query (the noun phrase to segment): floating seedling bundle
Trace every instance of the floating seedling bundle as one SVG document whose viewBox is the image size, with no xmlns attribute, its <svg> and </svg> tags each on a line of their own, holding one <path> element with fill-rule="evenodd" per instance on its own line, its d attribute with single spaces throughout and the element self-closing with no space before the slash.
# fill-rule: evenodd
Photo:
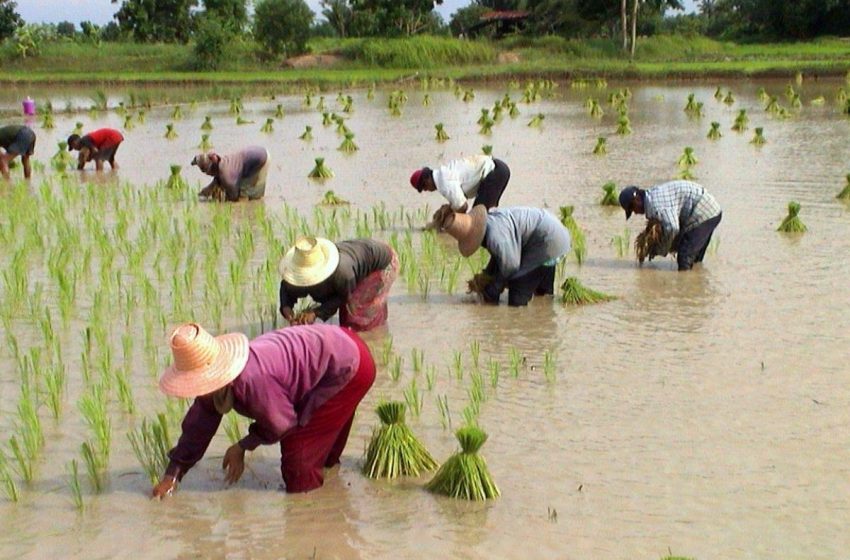
<svg viewBox="0 0 850 560">
<path fill-rule="evenodd" d="M 443 142 L 451 139 L 444 129 L 443 123 L 437 123 L 435 126 L 436 133 L 434 138 L 439 142 Z"/>
<path fill-rule="evenodd" d="M 274 118 L 280 119 L 284 118 L 284 110 L 282 105 L 277 103 Z"/>
<path fill-rule="evenodd" d="M 314 179 L 325 179 L 332 178 L 334 175 L 332 171 L 324 164 L 324 158 L 320 157 L 315 159 L 315 165 L 312 171 L 308 175 L 309 178 Z"/>
<path fill-rule="evenodd" d="M 64 171 L 68 166 L 72 166 L 74 162 L 74 158 L 68 151 L 68 146 L 66 141 L 61 141 L 57 143 L 58 149 L 57 151 L 51 159 L 51 163 L 57 171 Z"/>
<path fill-rule="evenodd" d="M 482 146 L 482 153 L 486 155 L 492 155 L 493 150 L 493 146 L 491 145 L 486 145 Z"/>
<path fill-rule="evenodd" d="M 721 138 L 722 134 L 720 130 L 720 122 L 712 122 L 711 127 L 706 137 L 711 140 L 717 140 Z"/>
<path fill-rule="evenodd" d="M 405 403 L 397 401 L 380 403 L 375 410 L 381 421 L 381 426 L 373 430 L 372 437 L 365 453 L 363 472 L 367 477 L 392 479 L 402 476 L 416 476 L 437 468 L 438 464 L 405 423 Z"/>
<path fill-rule="evenodd" d="M 500 491 L 490 475 L 485 459 L 477 453 L 487 440 L 487 434 L 477 426 L 466 426 L 456 431 L 456 436 L 462 449 L 446 461 L 426 487 L 429 491 L 455 498 L 480 501 L 500 497 Z"/>
<path fill-rule="evenodd" d="M 236 125 L 241 125 L 254 124 L 255 121 L 244 118 L 240 115 L 241 116 L 237 116 Z"/>
<path fill-rule="evenodd" d="M 360 148 L 353 142 L 354 134 L 350 132 L 345 133 L 345 138 L 338 148 L 338 150 L 347 153 L 352 153 L 356 152 Z"/>
<path fill-rule="evenodd" d="M 597 303 L 614 300 L 615 297 L 586 287 L 575 277 L 567 277 L 561 286 L 561 291 L 560 300 L 563 305 L 568 306 L 573 306 Z"/>
<path fill-rule="evenodd" d="M 42 121 L 41 125 L 43 129 L 49 130 L 55 128 L 54 118 L 52 112 L 45 112 Z"/>
<path fill-rule="evenodd" d="M 212 149 L 213 145 L 210 139 L 210 135 L 206 133 L 202 134 L 200 144 L 199 142 L 198 148 L 203 151 L 207 151 Z"/>
<path fill-rule="evenodd" d="M 178 165 L 171 165 L 170 168 L 171 173 L 167 182 L 166 187 L 170 189 L 179 189 L 181 190 L 188 189 L 189 185 L 181 175 L 182 166 Z"/>
<path fill-rule="evenodd" d="M 664 238 L 663 228 L 660 221 L 653 219 L 648 219 L 644 230 L 637 237 L 634 245 L 637 258 L 641 265 L 646 259 L 651 260 L 655 257 L 664 254 L 661 245 Z"/>
<path fill-rule="evenodd" d="M 632 129 L 630 125 L 630 121 L 629 117 L 625 114 L 621 114 L 618 119 L 618 126 L 616 132 L 619 135 L 628 135 L 632 133 Z"/>
<path fill-rule="evenodd" d="M 183 118 L 182 110 L 180 106 L 178 105 L 173 108 L 171 116 L 172 120 L 179 120 Z"/>
<path fill-rule="evenodd" d="M 597 139 L 597 143 L 592 152 L 595 155 L 603 155 L 607 154 L 607 139 L 604 137 L 600 137 Z"/>
<path fill-rule="evenodd" d="M 298 137 L 300 138 L 300 139 L 305 141 L 309 141 L 313 139 L 312 132 L 312 127 L 308 125 L 306 125 L 304 133 Z"/>
<path fill-rule="evenodd" d="M 606 206 L 619 206 L 618 196 L 615 193 L 617 186 L 614 182 L 608 182 L 601 187 L 604 193 L 602 198 L 599 205 Z"/>
<path fill-rule="evenodd" d="M 481 125 L 479 132 L 479 134 L 488 135 L 492 134 L 492 128 L 496 122 L 489 118 L 488 117 Z"/>
<path fill-rule="evenodd" d="M 164 136 L 165 138 L 170 140 L 172 139 L 176 139 L 178 136 L 173 123 L 170 123 L 166 124 L 166 132 Z"/>
<path fill-rule="evenodd" d="M 693 147 L 685 147 L 683 153 L 680 157 L 678 161 L 679 167 L 683 169 L 689 169 L 698 163 L 698 161 L 695 155 Z"/>
<path fill-rule="evenodd" d="M 264 133 L 272 133 L 273 131 L 274 118 L 267 118 L 265 124 L 261 127 L 260 131 Z"/>
<path fill-rule="evenodd" d="M 594 99 L 591 104 L 589 111 L 591 117 L 596 118 L 601 118 L 604 116 L 604 112 L 600 104 Z"/>
<path fill-rule="evenodd" d="M 846 184 L 842 191 L 838 194 L 836 198 L 840 200 L 850 201 L 850 173 L 846 177 Z"/>
<path fill-rule="evenodd" d="M 764 136 L 762 127 L 757 127 L 753 138 L 751 141 L 752 144 L 757 145 L 762 145 L 766 143 L 766 139 Z"/>
<path fill-rule="evenodd" d="M 76 121 L 75 127 L 72 132 L 72 134 L 78 135 L 82 135 L 83 131 L 83 123 L 78 121 L 77 123 Z"/>
<path fill-rule="evenodd" d="M 476 124 L 481 125 L 483 125 L 486 121 L 490 120 L 489 109 L 487 108 L 482 108 L 481 111 L 481 115 L 477 121 L 476 120 Z"/>
<path fill-rule="evenodd" d="M 320 203 L 321 205 L 328 206 L 339 206 L 351 204 L 347 200 L 343 199 L 335 194 L 333 190 L 328 190 L 324 195 Z"/>
<path fill-rule="evenodd" d="M 746 109 L 741 109 L 734 122 L 732 128 L 733 131 L 740 132 L 744 132 L 748 127 L 749 121 Z"/>
<path fill-rule="evenodd" d="M 788 214 L 778 227 L 777 231 L 785 233 L 802 233 L 807 231 L 807 228 L 800 219 L 798 215 L 801 209 L 801 205 L 797 202 L 791 201 L 788 205 Z"/>
</svg>

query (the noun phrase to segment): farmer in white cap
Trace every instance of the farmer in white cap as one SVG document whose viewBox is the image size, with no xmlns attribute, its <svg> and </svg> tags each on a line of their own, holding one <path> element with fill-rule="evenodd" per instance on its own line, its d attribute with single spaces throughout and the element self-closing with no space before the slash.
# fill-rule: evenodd
<svg viewBox="0 0 850 560">
<path fill-rule="evenodd" d="M 440 231 L 446 232 L 457 240 L 460 253 L 467 258 L 483 246 L 491 256 L 486 269 L 474 279 L 475 288 L 486 302 L 497 304 L 504 289 L 508 288 L 508 305 L 513 306 L 525 306 L 536 295 L 552 295 L 554 291 L 555 270 L 557 261 L 569 252 L 571 242 L 568 230 L 553 216 L 542 209 L 521 207 L 493 209 L 488 212 L 483 205 L 477 205 L 467 214 L 452 211 L 447 205 L 435 212 L 433 221 Z"/>
<path fill-rule="evenodd" d="M 224 456 L 225 481 L 232 484 L 238 481 L 244 470 L 245 451 L 252 451 L 260 445 L 280 445 L 281 471 L 287 492 L 305 492 L 323 486 L 323 469 L 337 465 L 348 438 L 356 408 L 371 386 L 375 377 L 375 363 L 365 343 L 352 331 L 332 325 L 301 326 L 272 331 L 250 341 L 241 333 L 212 336 L 198 324 L 188 322 L 172 331 L 170 342 L 174 363 L 162 374 L 159 384 L 161 390 L 169 396 L 195 399 L 182 422 L 182 434 L 177 444 L 168 454 L 170 462 L 161 480 L 153 489 L 153 497 L 162 498 L 171 494 L 187 472 L 203 457 L 225 414 L 232 410 L 253 420 L 245 437 L 227 449 Z"/>
<path fill-rule="evenodd" d="M 243 199 L 254 200 L 264 197 L 268 167 L 269 155 L 267 149 L 257 146 L 251 146 L 238 152 L 222 156 L 213 151 L 195 156 L 192 161 L 191 165 L 197 165 L 202 172 L 213 177 L 211 183 L 199 192 L 199 196 L 209 198 L 234 202 Z"/>
<path fill-rule="evenodd" d="M 280 286 L 280 310 L 285 319 L 292 324 L 311 324 L 318 318 L 325 322 L 339 311 L 341 324 L 357 331 L 370 330 L 385 323 L 388 315 L 386 299 L 399 271 L 398 257 L 391 247 L 385 243 L 368 239 L 359 239 L 342 241 L 335 244 L 328 239 L 312 237 L 301 237 L 285 254 L 279 266 L 282 279 Z M 298 300 L 309 296 L 319 305 L 298 315 L 293 311 Z"/>
<path fill-rule="evenodd" d="M 428 192 L 439 191 L 446 199 L 454 211 L 466 212 L 468 205 L 467 199 L 474 198 L 473 206 L 483 204 L 487 210 L 497 207 L 510 178 L 510 170 L 504 162 L 489 155 L 474 155 L 452 161 L 435 169 L 424 167 L 413 172 L 410 178 L 410 185 L 419 192 Z"/>
</svg>

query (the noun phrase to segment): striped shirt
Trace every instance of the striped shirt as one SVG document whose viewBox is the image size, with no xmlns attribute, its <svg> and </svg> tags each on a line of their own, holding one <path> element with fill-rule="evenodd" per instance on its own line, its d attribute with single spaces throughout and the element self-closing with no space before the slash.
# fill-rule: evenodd
<svg viewBox="0 0 850 560">
<path fill-rule="evenodd" d="M 661 222 L 664 235 L 661 246 L 664 255 L 669 252 L 674 241 L 679 234 L 689 232 L 706 221 L 717 216 L 721 213 L 721 208 L 715 198 L 700 185 L 693 182 L 680 180 L 660 184 L 646 191 L 644 202 L 646 219 L 655 219 Z"/>
</svg>

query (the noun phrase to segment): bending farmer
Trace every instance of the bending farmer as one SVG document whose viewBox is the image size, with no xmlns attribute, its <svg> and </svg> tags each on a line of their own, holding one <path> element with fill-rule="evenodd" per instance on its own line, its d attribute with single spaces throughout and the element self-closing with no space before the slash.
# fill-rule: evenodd
<svg viewBox="0 0 850 560">
<path fill-rule="evenodd" d="M 645 214 L 648 220 L 656 220 L 660 222 L 663 234 L 661 238 L 652 250 L 649 256 L 664 256 L 671 252 L 677 252 L 678 271 L 690 270 L 695 263 L 702 262 L 713 232 L 722 219 L 722 211 L 716 199 L 699 184 L 688 181 L 673 181 L 658 185 L 647 190 L 632 186 L 622 189 L 618 200 L 625 211 L 627 221 L 632 213 Z"/>
<path fill-rule="evenodd" d="M 195 156 L 190 164 L 195 165 L 204 173 L 213 177 L 211 183 L 199 192 L 199 196 L 234 202 L 242 198 L 253 200 L 263 198 L 265 190 L 269 156 L 268 152 L 264 147 L 252 146 L 232 154 L 221 156 L 213 151 Z"/>
<path fill-rule="evenodd" d="M 254 420 L 246 436 L 226 450 L 223 463 L 228 484 L 236 483 L 243 473 L 245 451 L 252 451 L 260 445 L 280 444 L 281 470 L 287 492 L 307 492 L 323 485 L 323 469 L 337 465 L 346 444 L 356 408 L 375 380 L 375 365 L 367 346 L 352 331 L 329 325 L 304 326 L 268 332 L 249 342 L 243 334 L 236 333 L 213 337 L 198 324 L 190 323 L 176 328 L 169 339 L 175 363 L 163 373 L 158 386 L 165 394 L 183 398 L 195 398 L 182 423 L 182 433 L 177 444 L 168 454 L 170 461 L 162 480 L 153 488 L 153 496 L 160 498 L 171 494 L 185 474 L 202 458 L 218 428 L 223 416 L 231 410 Z"/>
<path fill-rule="evenodd" d="M 490 261 L 482 274 L 476 275 L 479 291 L 486 302 L 498 304 L 503 290 L 508 288 L 508 304 L 512 306 L 525 306 L 536 295 L 553 295 L 557 261 L 570 251 L 571 242 L 568 230 L 553 216 L 542 209 L 521 207 L 487 210 L 481 205 L 474 207 L 469 214 L 452 212 L 447 206 L 442 208 L 434 215 L 434 223 L 458 241 L 458 248 L 463 257 L 471 256 L 480 247 L 484 247 L 490 255 Z"/>
<path fill-rule="evenodd" d="M 335 244 L 324 238 L 304 237 L 297 240 L 282 259 L 280 266 L 282 280 L 280 286 L 280 312 L 292 324 L 311 324 L 318 318 L 326 322 L 339 310 L 341 325 L 357 331 L 370 330 L 385 323 L 388 315 L 387 300 L 390 289 L 398 274 L 399 260 L 392 248 L 385 243 L 368 239 L 361 239 L 342 241 Z M 319 305 L 296 316 L 293 310 L 297 301 L 309 295 Z"/>
<path fill-rule="evenodd" d="M 9 163 L 18 156 L 21 156 L 24 176 L 27 180 L 31 178 L 31 166 L 30 159 L 34 152 L 36 140 L 36 135 L 29 127 L 21 125 L 10 125 L 0 128 L 0 147 L 3 151 L 0 155 L 0 171 L 5 179 L 10 179 L 10 174 Z"/>
<path fill-rule="evenodd" d="M 116 153 L 124 138 L 122 134 L 117 130 L 109 128 L 101 128 L 81 137 L 75 133 L 67 138 L 68 151 L 79 150 L 77 170 L 83 170 L 88 161 L 95 161 L 96 171 L 103 171 L 103 162 L 108 161 L 112 170 L 118 168 L 115 158 Z"/>
<path fill-rule="evenodd" d="M 410 176 L 410 183 L 418 192 L 438 190 L 448 201 L 452 209 L 459 212 L 467 212 L 467 198 L 476 197 L 473 206 L 481 204 L 488 210 L 497 206 L 510 178 L 510 170 L 504 162 L 487 155 L 476 155 L 452 161 L 434 170 L 428 167 L 417 170 Z"/>
</svg>

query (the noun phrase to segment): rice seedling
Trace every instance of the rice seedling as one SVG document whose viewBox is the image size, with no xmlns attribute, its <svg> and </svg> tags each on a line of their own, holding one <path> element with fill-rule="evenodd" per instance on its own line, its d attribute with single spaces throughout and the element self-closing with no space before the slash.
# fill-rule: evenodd
<svg viewBox="0 0 850 560">
<path fill-rule="evenodd" d="M 308 175 L 308 178 L 319 180 L 323 180 L 334 177 L 333 171 L 325 165 L 324 158 L 320 157 L 315 159 L 315 166 Z"/>
<path fill-rule="evenodd" d="M 594 118 L 600 119 L 604 116 L 604 112 L 600 104 L 594 99 L 591 104 L 589 111 L 590 116 Z"/>
<path fill-rule="evenodd" d="M 729 106 L 733 105 L 735 103 L 735 99 L 731 90 L 730 90 L 725 97 L 723 101 L 723 103 Z"/>
<path fill-rule="evenodd" d="M 90 483 L 96 493 L 101 493 L 105 485 L 103 474 L 105 468 L 105 464 L 103 460 L 94 449 L 93 445 L 87 441 L 81 444 L 81 452 L 86 468 Z"/>
<path fill-rule="evenodd" d="M 836 197 L 837 199 L 846 201 L 850 201 L 850 173 L 846 177 L 846 183 L 843 189 Z"/>
<path fill-rule="evenodd" d="M 323 196 L 319 204 L 325 206 L 340 206 L 349 205 L 350 202 L 336 195 L 333 190 L 328 190 Z"/>
<path fill-rule="evenodd" d="M 449 135 L 447 133 L 444 129 L 443 123 L 437 123 L 435 126 L 436 133 L 434 138 L 439 142 L 444 142 L 450 139 Z"/>
<path fill-rule="evenodd" d="M 425 376 L 426 378 L 426 386 L 428 391 L 433 390 L 436 382 L 436 366 L 432 364 L 427 367 Z"/>
<path fill-rule="evenodd" d="M 210 139 L 210 134 L 202 134 L 200 144 L 199 142 L 198 149 L 206 152 L 212 149 L 213 145 Z"/>
<path fill-rule="evenodd" d="M 699 163 L 694 153 L 694 149 L 691 147 L 685 147 L 683 153 L 678 160 L 678 166 L 683 169 L 688 169 Z"/>
<path fill-rule="evenodd" d="M 9 440 L 9 446 L 11 449 L 16 462 L 16 469 L 20 477 L 27 483 L 33 482 L 34 477 L 34 472 L 33 467 L 34 457 L 26 453 L 22 445 L 18 442 L 17 437 L 13 435 Z"/>
<path fill-rule="evenodd" d="M 600 205 L 605 206 L 619 206 L 618 196 L 615 192 L 617 188 L 616 183 L 612 182 L 608 182 L 601 187 L 604 193 L 602 198 L 600 201 Z"/>
<path fill-rule="evenodd" d="M 543 369 L 544 373 L 544 377 L 548 383 L 553 383 L 556 379 L 556 360 L 554 352 L 550 350 L 546 350 L 544 353 Z"/>
<path fill-rule="evenodd" d="M 61 403 L 65 385 L 65 373 L 64 366 L 60 364 L 54 364 L 49 368 L 45 378 L 45 387 L 47 390 L 47 404 L 54 418 L 58 420 L 61 410 Z"/>
<path fill-rule="evenodd" d="M 509 352 L 509 371 L 512 377 L 516 380 L 519 376 L 521 367 L 525 360 L 520 353 L 518 349 L 512 347 Z"/>
<path fill-rule="evenodd" d="M 389 336 L 384 339 L 382 344 L 380 358 L 380 362 L 382 366 L 386 366 L 390 364 L 390 361 L 393 355 L 393 336 Z"/>
<path fill-rule="evenodd" d="M 306 141 L 310 141 L 313 139 L 312 132 L 312 127 L 308 125 L 306 125 L 304 133 L 303 133 L 299 137 L 299 139 Z"/>
<path fill-rule="evenodd" d="M 8 459 L 3 451 L 0 451 L 0 483 L 6 496 L 9 501 L 16 502 L 19 500 L 20 494 L 8 463 Z"/>
<path fill-rule="evenodd" d="M 96 439 L 98 455 L 102 460 L 104 467 L 108 460 L 111 442 L 111 423 L 107 411 L 107 393 L 105 385 L 108 381 L 104 378 L 100 384 L 93 385 L 88 392 L 79 398 L 78 407 L 85 421 Z"/>
<path fill-rule="evenodd" d="M 712 122 L 711 127 L 706 137 L 711 140 L 717 140 L 721 138 L 722 134 L 720 130 L 720 122 Z"/>
<path fill-rule="evenodd" d="M 419 374 L 423 371 L 424 367 L 424 352 L 420 349 L 414 347 L 411 351 L 411 357 L 413 368 L 414 374 Z"/>
<path fill-rule="evenodd" d="M 483 456 L 479 455 L 480 449 L 487 440 L 487 434 L 476 426 L 466 426 L 457 430 L 456 435 L 461 447 L 461 451 L 453 455 L 442 465 L 433 478 L 426 486 L 429 491 L 454 498 L 480 501 L 497 498 L 500 494 L 499 489 L 493 480 Z"/>
<path fill-rule="evenodd" d="M 174 107 L 172 111 L 171 118 L 173 120 L 181 120 L 183 117 L 181 106 L 177 105 Z"/>
<path fill-rule="evenodd" d="M 363 473 L 370 478 L 381 478 L 392 479 L 402 476 L 416 476 L 437 468 L 438 464 L 405 423 L 405 404 L 397 401 L 380 403 L 375 410 L 382 424 L 373 430 L 372 436 L 364 455 Z"/>
<path fill-rule="evenodd" d="M 390 365 L 390 371 L 389 369 L 390 376 L 393 381 L 397 381 L 401 377 L 403 364 L 403 357 L 396 355 L 393 359 Z"/>
<path fill-rule="evenodd" d="M 182 166 L 173 164 L 169 166 L 170 168 L 170 175 L 166 183 L 166 188 L 173 189 L 186 190 L 190 187 L 181 174 Z"/>
<path fill-rule="evenodd" d="M 174 129 L 174 125 L 173 123 L 170 123 L 166 124 L 166 132 L 164 136 L 165 139 L 171 140 L 177 138 L 178 136 L 177 132 Z"/>
<path fill-rule="evenodd" d="M 443 429 L 451 429 L 452 425 L 451 416 L 450 410 L 448 404 L 448 399 L 446 395 L 438 395 L 436 398 L 437 406 L 440 413 L 440 419 Z"/>
<path fill-rule="evenodd" d="M 493 146 L 491 145 L 483 145 L 482 148 L 482 153 L 486 155 L 492 155 L 493 150 Z"/>
<path fill-rule="evenodd" d="M 783 220 L 777 229 L 778 232 L 789 233 L 802 233 L 807 231 L 807 228 L 804 223 L 800 220 L 799 215 L 801 206 L 798 202 L 791 201 L 788 205 L 788 215 Z"/>
<path fill-rule="evenodd" d="M 509 115 L 511 118 L 515 118 L 519 116 L 520 112 L 516 103 L 517 102 L 511 102 L 510 105 Z"/>
<path fill-rule="evenodd" d="M 55 126 L 54 117 L 51 112 L 46 112 L 43 116 L 42 120 L 41 127 L 47 130 L 52 130 Z"/>
<path fill-rule="evenodd" d="M 488 363 L 488 368 L 491 385 L 492 388 L 497 389 L 501 373 L 501 365 L 499 361 L 495 359 L 491 359 Z"/>
<path fill-rule="evenodd" d="M 422 106 L 426 107 L 430 106 L 432 102 L 430 94 L 426 93 L 425 93 L 422 100 Z"/>
<path fill-rule="evenodd" d="M 253 124 L 256 122 L 245 118 L 240 115 L 241 116 L 237 116 L 236 125 L 242 126 L 241 125 Z"/>
<path fill-rule="evenodd" d="M 452 360 L 452 370 L 457 380 L 461 380 L 463 377 L 463 370 L 462 355 L 460 351 L 453 351 Z"/>
<path fill-rule="evenodd" d="M 272 133 L 273 131 L 274 118 L 267 118 L 266 122 L 261 127 L 260 131 L 264 133 Z"/>
<path fill-rule="evenodd" d="M 561 286 L 561 291 L 560 300 L 563 305 L 568 306 L 575 306 L 609 301 L 615 299 L 615 297 L 586 287 L 575 277 L 567 277 Z"/>
<path fill-rule="evenodd" d="M 348 154 L 356 152 L 360 148 L 353 142 L 354 134 L 350 132 L 347 132 L 344 139 L 338 148 L 338 150 Z"/>
<path fill-rule="evenodd" d="M 592 152 L 593 155 L 607 155 L 607 138 L 603 137 L 599 137 L 595 146 Z"/>
<path fill-rule="evenodd" d="M 622 113 L 618 119 L 618 126 L 615 134 L 622 135 L 628 135 L 632 133 L 632 129 L 630 125 L 630 120 L 628 116 Z"/>
<path fill-rule="evenodd" d="M 545 117 L 542 113 L 538 113 L 532 117 L 532 119 L 528 122 L 527 126 L 535 128 L 541 127 Z"/>
<path fill-rule="evenodd" d="M 478 133 L 484 135 L 488 135 L 492 134 L 492 128 L 496 122 L 488 118 L 482 125 Z"/>
<path fill-rule="evenodd" d="M 479 340 L 473 340 L 470 345 L 470 347 L 473 364 L 474 369 L 478 370 L 479 366 L 479 362 L 481 350 L 481 346 Z"/>
<path fill-rule="evenodd" d="M 419 417 L 421 411 L 423 399 L 423 394 L 418 388 L 415 376 L 411 381 L 411 384 L 403 391 L 403 395 L 408 408 L 415 417 Z"/>
<path fill-rule="evenodd" d="M 75 128 L 73 129 L 72 134 L 81 135 L 82 135 L 83 131 L 83 123 L 78 121 L 75 124 Z"/>
<path fill-rule="evenodd" d="M 741 109 L 734 122 L 732 128 L 733 131 L 740 132 L 747 130 L 749 121 L 746 109 Z"/>
<path fill-rule="evenodd" d="M 749 143 L 756 145 L 763 145 L 767 142 L 764 136 L 762 127 L 755 128 L 755 133 L 753 138 Z"/>
<path fill-rule="evenodd" d="M 167 454 L 172 445 L 171 439 L 169 434 L 167 418 L 164 413 L 160 413 L 152 420 L 144 419 L 138 429 L 128 432 L 127 436 L 136 457 L 152 484 L 156 484 L 160 475 L 168 465 L 169 460 Z"/>
<path fill-rule="evenodd" d="M 67 468 L 68 484 L 75 507 L 80 511 L 84 511 L 84 502 L 79 474 L 78 464 L 75 458 L 68 463 Z"/>
</svg>

